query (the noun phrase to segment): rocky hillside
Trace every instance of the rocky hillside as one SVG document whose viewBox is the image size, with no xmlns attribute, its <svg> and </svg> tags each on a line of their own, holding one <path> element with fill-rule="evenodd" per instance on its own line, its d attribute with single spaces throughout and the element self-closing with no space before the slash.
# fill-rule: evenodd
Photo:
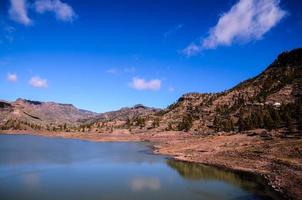
<svg viewBox="0 0 302 200">
<path fill-rule="evenodd" d="M 86 119 L 80 121 L 83 123 L 80 127 L 80 131 L 106 132 L 111 132 L 114 130 L 125 131 L 140 132 L 144 129 L 149 129 L 154 128 L 154 122 L 153 117 L 156 113 L 160 111 L 160 109 L 153 108 L 147 107 L 141 104 L 137 104 L 136 106 L 123 108 L 119 110 L 99 114 L 94 117 Z"/>
<path fill-rule="evenodd" d="M 288 131 L 294 131 L 301 128 L 302 104 L 302 49 L 296 49 L 290 52 L 285 52 L 279 55 L 277 59 L 263 72 L 257 76 L 241 83 L 229 90 L 221 93 L 209 94 L 190 93 L 184 95 L 176 102 L 160 113 L 160 126 L 167 129 L 203 132 L 232 131 L 239 131 L 257 128 L 275 129 L 284 128 L 291 129 Z"/>
<path fill-rule="evenodd" d="M 93 132 L 111 132 L 116 129 L 120 130 L 122 129 L 129 130 L 131 126 L 135 127 L 140 131 L 142 127 L 146 127 L 146 120 L 148 117 L 153 115 L 161 109 L 150 108 L 140 104 L 130 107 L 123 108 L 118 110 L 99 114 L 77 108 L 70 104 L 63 104 L 51 102 L 42 102 L 23 99 L 18 99 L 14 102 L 0 101 L 0 128 L 3 130 L 37 130 L 60 131 L 65 131 L 70 132 L 70 131 Z"/>
<path fill-rule="evenodd" d="M 44 129 L 55 130 L 73 123 L 74 127 L 79 124 L 79 120 L 93 117 L 98 114 L 88 111 L 79 109 L 75 107 L 71 104 L 63 104 L 51 102 L 46 102 L 34 101 L 23 99 L 18 99 L 14 102 L 0 101 L 0 124 L 2 129 L 12 129 L 10 128 L 19 129 Z"/>
</svg>

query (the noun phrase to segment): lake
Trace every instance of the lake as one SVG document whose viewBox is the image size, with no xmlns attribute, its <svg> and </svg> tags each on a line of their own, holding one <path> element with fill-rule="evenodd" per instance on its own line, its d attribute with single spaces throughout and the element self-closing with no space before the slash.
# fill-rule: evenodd
<svg viewBox="0 0 302 200">
<path fill-rule="evenodd" d="M 177 161 L 158 155 L 154 155 L 148 143 L 138 142 L 92 142 L 73 139 L 50 138 L 24 135 L 0 135 L 0 200 L 69 200 L 132 199 L 142 200 L 147 199 L 153 200 L 158 199 L 179 199 L 220 200 L 224 199 L 241 200 L 274 199 L 279 199 L 270 187 L 266 186 L 262 178 L 239 173 L 234 173 L 203 165 Z"/>
</svg>

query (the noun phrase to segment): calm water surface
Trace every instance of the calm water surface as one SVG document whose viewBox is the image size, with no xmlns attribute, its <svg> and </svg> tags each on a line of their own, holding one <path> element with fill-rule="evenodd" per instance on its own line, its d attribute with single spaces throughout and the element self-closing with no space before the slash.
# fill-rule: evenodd
<svg viewBox="0 0 302 200">
<path fill-rule="evenodd" d="M 230 199 L 237 200 L 278 199 L 275 193 L 263 183 L 259 177 L 254 177 L 228 172 L 207 166 L 183 162 L 174 161 L 158 155 L 153 155 L 147 143 L 137 142 L 112 142 L 100 143 L 69 139 L 49 138 L 31 136 L 9 135 L 0 135 L 0 200 L 75 200 L 79 199 L 88 200 L 113 199 L 148 199 L 152 200 L 159 199 L 185 199 L 214 200 Z"/>
</svg>

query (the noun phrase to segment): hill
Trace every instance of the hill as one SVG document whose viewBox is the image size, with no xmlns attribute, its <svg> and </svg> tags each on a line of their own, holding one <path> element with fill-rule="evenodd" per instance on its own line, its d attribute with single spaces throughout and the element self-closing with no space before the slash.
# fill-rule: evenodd
<svg viewBox="0 0 302 200">
<path fill-rule="evenodd" d="M 176 103 L 172 104 L 168 108 L 157 113 L 159 117 L 159 127 L 163 130 L 175 130 L 213 133 L 220 131 L 242 131 L 259 128 L 270 129 L 268 130 L 284 128 L 289 132 L 294 132 L 301 129 L 302 119 L 302 48 L 287 52 L 285 52 L 279 55 L 277 59 L 260 74 L 255 77 L 245 81 L 225 92 L 208 94 L 196 93 L 188 93 L 179 98 Z"/>
</svg>

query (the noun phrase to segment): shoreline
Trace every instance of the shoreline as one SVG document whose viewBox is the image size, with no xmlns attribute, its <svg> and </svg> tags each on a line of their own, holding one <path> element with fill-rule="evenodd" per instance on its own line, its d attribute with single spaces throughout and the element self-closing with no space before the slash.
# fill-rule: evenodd
<svg viewBox="0 0 302 200">
<path fill-rule="evenodd" d="M 287 162 L 286 158 L 282 159 L 277 156 L 281 153 L 284 153 L 284 148 L 294 147 L 295 146 L 302 147 L 302 139 L 285 142 L 277 138 L 272 141 L 267 140 L 263 140 L 258 136 L 250 136 L 242 134 L 231 135 L 199 136 L 194 136 L 193 134 L 173 131 L 169 132 L 147 133 L 128 134 L 114 133 L 85 133 L 63 132 L 31 131 L 8 131 L 0 131 L 0 134 L 17 135 L 31 135 L 47 137 L 54 137 L 70 139 L 78 139 L 86 141 L 101 142 L 148 142 L 151 144 L 153 153 L 169 156 L 176 160 L 203 164 L 230 171 L 247 173 L 260 176 L 264 178 L 268 185 L 285 199 L 302 199 L 301 187 L 299 184 L 302 179 L 302 158 L 299 156 Z M 276 154 L 270 154 L 272 148 L 277 150 Z"/>
</svg>

